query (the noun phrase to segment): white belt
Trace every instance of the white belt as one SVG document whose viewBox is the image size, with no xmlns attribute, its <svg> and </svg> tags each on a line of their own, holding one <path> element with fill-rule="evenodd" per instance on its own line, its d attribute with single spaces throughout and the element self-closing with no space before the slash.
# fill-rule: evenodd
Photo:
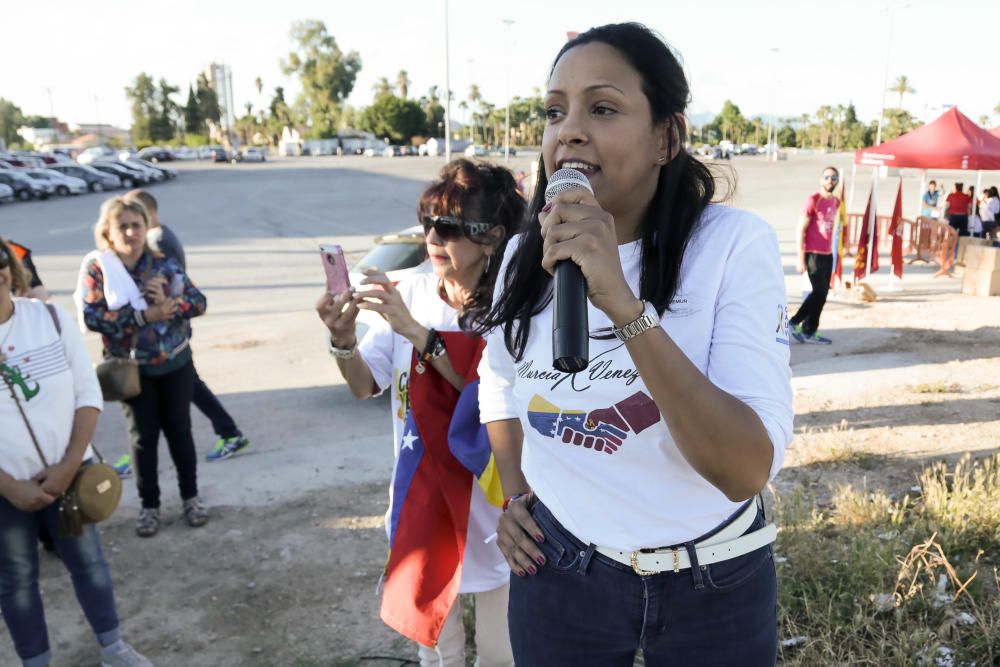
<svg viewBox="0 0 1000 667">
<path fill-rule="evenodd" d="M 748 534 L 743 534 L 752 524 L 757 515 L 758 504 L 756 501 L 749 504 L 746 510 L 730 524 L 718 532 L 695 545 L 695 550 L 699 567 L 727 560 L 749 553 L 774 542 L 777 533 L 775 524 L 769 523 L 760 529 Z M 686 548 L 682 546 L 678 548 L 639 549 L 632 551 L 623 551 L 607 547 L 597 547 L 596 552 L 630 567 L 641 577 L 669 571 L 677 572 L 691 567 L 690 557 Z"/>
</svg>

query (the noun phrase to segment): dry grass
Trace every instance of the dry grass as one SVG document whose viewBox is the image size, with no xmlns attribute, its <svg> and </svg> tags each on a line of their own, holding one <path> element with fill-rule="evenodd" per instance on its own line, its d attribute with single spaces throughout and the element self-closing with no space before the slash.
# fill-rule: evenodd
<svg viewBox="0 0 1000 667">
<path fill-rule="evenodd" d="M 1000 603 L 994 559 L 1000 551 L 1000 455 L 975 462 L 967 457 L 950 470 L 940 463 L 926 468 L 920 478 L 921 493 L 896 500 L 881 492 L 871 493 L 848 486 L 836 489 L 831 510 L 820 511 L 803 491 L 775 498 L 776 523 L 782 528 L 775 548 L 779 579 L 779 619 L 782 638 L 805 636 L 807 641 L 780 651 L 783 665 L 849 664 L 854 665 L 915 665 L 928 656 L 930 665 L 939 651 L 950 651 L 956 665 L 995 665 L 1000 659 Z"/>
<path fill-rule="evenodd" d="M 847 420 L 842 420 L 841 423 L 828 429 L 811 429 L 807 426 L 796 437 L 796 465 L 804 466 L 821 464 L 832 465 L 854 465 L 865 470 L 872 469 L 882 456 L 857 446 L 858 438 Z"/>
</svg>

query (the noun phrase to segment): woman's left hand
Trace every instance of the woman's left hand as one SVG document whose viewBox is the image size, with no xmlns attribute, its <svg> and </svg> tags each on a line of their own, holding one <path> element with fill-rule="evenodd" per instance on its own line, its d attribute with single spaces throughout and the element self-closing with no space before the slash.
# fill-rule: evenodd
<svg viewBox="0 0 1000 667">
<path fill-rule="evenodd" d="M 411 342 L 418 350 L 424 347 L 429 331 L 415 320 L 403 301 L 401 295 L 386 275 L 381 272 L 369 270 L 365 272 L 365 278 L 361 281 L 361 285 L 374 285 L 378 288 L 355 292 L 353 297 L 359 309 L 378 313 L 388 322 L 393 331 Z"/>
<path fill-rule="evenodd" d="M 41 484 L 43 490 L 47 493 L 54 496 L 60 496 L 64 494 L 74 478 L 80 466 L 64 461 L 58 464 L 47 467 L 35 476 L 34 480 Z"/>
<path fill-rule="evenodd" d="M 622 326 L 641 314 L 641 307 L 625 278 L 620 259 L 614 217 L 601 208 L 593 194 L 583 188 L 574 188 L 558 194 L 540 213 L 541 233 L 544 240 L 542 266 L 548 272 L 554 274 L 556 263 L 563 260 L 571 261 L 579 266 L 587 282 L 589 300 L 598 308 L 606 313 L 615 325 Z"/>
</svg>

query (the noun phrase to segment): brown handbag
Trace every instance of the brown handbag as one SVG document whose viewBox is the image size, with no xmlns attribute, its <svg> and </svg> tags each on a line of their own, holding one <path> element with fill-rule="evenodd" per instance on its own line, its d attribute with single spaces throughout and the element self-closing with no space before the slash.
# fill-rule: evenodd
<svg viewBox="0 0 1000 667">
<path fill-rule="evenodd" d="M 91 445 L 100 463 L 82 464 L 60 500 L 58 527 L 60 535 L 67 537 L 77 537 L 81 535 L 83 524 L 100 522 L 110 517 L 118 507 L 122 493 L 122 485 L 121 480 L 114 468 L 106 463 L 97 448 Z M 5 373 L 0 373 L 19 411 L 42 463 L 47 469 L 49 465 L 42 451 L 34 431 L 17 395 L 11 378 Z M 58 332 L 61 337 L 61 328 L 52 305 L 46 304 Z"/>
<path fill-rule="evenodd" d="M 105 401 L 124 401 L 138 396 L 141 392 L 141 383 L 138 363 L 135 358 L 135 350 L 134 345 L 128 358 L 124 358 L 109 356 L 96 366 L 96 373 L 102 392 Z"/>
</svg>

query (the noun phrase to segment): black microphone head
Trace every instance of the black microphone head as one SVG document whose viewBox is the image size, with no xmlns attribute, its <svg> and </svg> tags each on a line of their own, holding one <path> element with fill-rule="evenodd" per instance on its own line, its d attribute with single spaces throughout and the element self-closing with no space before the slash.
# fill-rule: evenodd
<svg viewBox="0 0 1000 667">
<path fill-rule="evenodd" d="M 593 194 L 593 190 L 586 176 L 581 172 L 575 169 L 567 168 L 563 168 L 554 172 L 551 177 L 545 190 L 544 196 L 546 203 L 550 202 L 561 192 L 575 188 L 584 188 Z"/>
</svg>

